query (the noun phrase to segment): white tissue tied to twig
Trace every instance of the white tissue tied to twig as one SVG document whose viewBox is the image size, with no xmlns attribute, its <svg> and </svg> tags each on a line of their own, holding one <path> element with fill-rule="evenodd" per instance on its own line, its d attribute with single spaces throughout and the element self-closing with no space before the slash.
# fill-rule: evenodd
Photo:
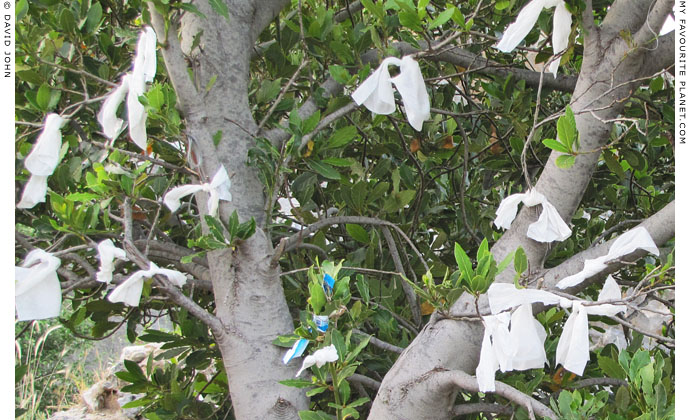
<svg viewBox="0 0 690 420">
<path fill-rule="evenodd" d="M 333 344 L 318 350 L 313 354 L 306 357 L 303 362 L 302 366 L 295 376 L 299 376 L 305 369 L 315 365 L 320 368 L 327 362 L 334 362 L 338 360 L 338 352 Z"/>
<path fill-rule="evenodd" d="M 47 192 L 47 185 L 48 177 L 52 175 L 59 162 L 59 155 L 62 145 L 62 137 L 61 128 L 65 125 L 68 120 L 63 118 L 56 114 L 52 113 L 46 117 L 43 129 L 31 151 L 24 161 L 24 166 L 31 174 L 29 179 L 24 188 L 21 200 L 16 207 L 25 209 L 32 208 L 37 204 L 45 201 L 45 196 Z"/>
<path fill-rule="evenodd" d="M 573 301 L 544 290 L 528 289 L 518 289 L 511 283 L 495 283 L 490 286 L 487 295 L 492 315 L 482 316 L 485 329 L 479 364 L 475 370 L 480 392 L 493 392 L 495 388 L 495 373 L 499 368 L 502 372 L 540 368 L 547 362 L 544 346 L 546 333 L 543 327 L 532 314 L 531 304 L 538 303 L 549 305 L 557 304 L 564 308 L 572 308 L 572 312 L 565 324 L 557 347 L 556 364 L 561 364 L 566 370 L 581 375 L 588 360 L 590 349 L 588 315 L 613 316 L 625 310 L 625 304 L 607 302 L 621 300 L 621 289 L 610 275 L 604 285 L 595 304 L 584 301 Z M 511 314 L 507 311 L 517 307 Z"/>
<path fill-rule="evenodd" d="M 532 29 L 536 23 L 542 10 L 554 7 L 552 43 L 554 56 L 548 70 L 556 77 L 561 58 L 559 55 L 568 47 L 568 39 L 571 31 L 572 17 L 563 0 L 533 0 L 520 11 L 516 20 L 508 26 L 496 48 L 506 53 L 512 52 L 522 41 Z"/>
<path fill-rule="evenodd" d="M 19 321 L 51 318 L 60 315 L 62 296 L 60 283 L 57 274 L 57 270 L 61 263 L 60 259 L 40 249 L 34 249 L 27 255 L 23 264 L 19 267 L 15 266 L 15 303 L 17 315 Z"/>
<path fill-rule="evenodd" d="M 603 271 L 607 267 L 607 263 L 625 256 L 639 249 L 643 249 L 654 255 L 659 255 L 659 251 L 653 239 L 645 227 L 639 226 L 619 236 L 614 242 L 606 255 L 590 260 L 585 260 L 583 269 L 579 272 L 573 275 L 564 278 L 557 283 L 556 287 L 563 289 L 575 286 L 581 283 L 585 280 Z"/>
<path fill-rule="evenodd" d="M 104 134 L 112 141 L 118 137 L 123 129 L 124 121 L 117 117 L 117 111 L 119 106 L 126 97 L 127 109 L 127 115 L 130 136 L 134 143 L 143 150 L 146 150 L 147 143 L 146 124 L 147 113 L 145 107 L 139 101 L 139 97 L 145 93 L 147 83 L 152 82 L 155 76 L 157 63 L 156 54 L 156 35 L 153 28 L 146 26 L 140 35 L 137 46 L 137 50 L 132 70 L 123 77 L 119 86 L 113 90 L 103 104 L 97 118 L 103 129 Z"/>
<path fill-rule="evenodd" d="M 390 57 L 384 59 L 380 65 L 351 95 L 357 105 L 363 105 L 375 114 L 388 115 L 395 111 L 394 84 L 402 99 L 406 116 L 411 126 L 420 132 L 424 121 L 430 118 L 430 103 L 423 76 L 418 63 L 411 56 L 406 56 L 401 59 Z M 400 67 L 399 75 L 391 78 L 388 68 L 389 65 L 396 65 Z"/>
<path fill-rule="evenodd" d="M 528 227 L 527 236 L 532 239 L 541 242 L 545 242 L 562 241 L 568 238 L 572 233 L 569 227 L 563 220 L 555 207 L 548 201 L 544 195 L 532 188 L 525 193 L 520 193 L 511 195 L 502 200 L 496 212 L 496 217 L 493 223 L 499 228 L 509 229 L 517 214 L 518 205 L 522 202 L 529 207 L 541 205 L 542 209 L 539 219 Z"/>
<path fill-rule="evenodd" d="M 225 168 L 221 166 L 216 173 L 210 183 L 187 185 L 176 187 L 170 190 L 164 197 L 164 202 L 171 212 L 175 212 L 180 206 L 180 199 L 186 196 L 201 191 L 208 193 L 209 197 L 207 203 L 209 214 L 215 216 L 217 213 L 220 200 L 228 201 L 232 201 L 232 195 L 230 191 L 231 186 L 231 182 Z"/>
<path fill-rule="evenodd" d="M 114 259 L 127 260 L 126 252 L 119 248 L 115 247 L 114 243 L 110 239 L 106 239 L 98 244 L 98 251 L 100 263 L 99 271 L 96 274 L 96 280 L 103 283 L 110 284 L 112 280 L 112 275 L 114 268 Z"/>
<path fill-rule="evenodd" d="M 181 288 L 186 282 L 187 278 L 185 274 L 175 270 L 160 268 L 154 263 L 150 261 L 150 268 L 147 270 L 140 270 L 136 272 L 112 291 L 108 297 L 109 301 L 115 303 L 122 302 L 130 306 L 138 306 L 140 301 L 143 288 L 144 280 L 152 277 L 156 275 L 164 275 L 174 285 Z"/>
</svg>

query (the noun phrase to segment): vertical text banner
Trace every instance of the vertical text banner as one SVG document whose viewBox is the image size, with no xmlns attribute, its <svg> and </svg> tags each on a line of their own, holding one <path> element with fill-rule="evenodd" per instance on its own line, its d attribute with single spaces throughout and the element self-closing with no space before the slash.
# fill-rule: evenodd
<svg viewBox="0 0 690 420">
<path fill-rule="evenodd" d="M 0 235 L 0 266 L 5 272 L 9 271 L 14 263 L 14 230 L 14 208 L 15 200 L 14 177 L 14 163 L 15 151 L 14 147 L 15 129 L 14 119 L 15 89 L 15 8 L 14 1 L 3 0 L 0 14 L 2 21 L 2 48 L 1 52 L 2 68 L 0 75 L 0 139 L 3 149 L 0 165 L 5 174 L 0 177 L 1 187 L 5 198 L 0 204 L 0 216 L 2 221 Z M 0 334 L 4 337 L 14 337 L 14 276 L 10 279 L 5 279 L 0 305 Z M 2 410 L 3 417 L 10 415 L 10 411 L 14 404 L 14 384 L 13 375 L 7 374 L 0 383 L 0 406 Z M 5 342 L 0 348 L 0 362 L 4 367 L 14 366 L 14 347 Z"/>
<path fill-rule="evenodd" d="M 690 130 L 687 117 L 688 107 L 688 71 L 687 67 L 688 55 L 687 20 L 688 22 L 687 0 L 676 0 L 674 11 L 675 15 L 675 130 L 674 149 L 676 161 L 676 230 L 676 279 L 680 279 L 676 284 L 676 298 L 680 304 L 676 306 L 676 322 L 678 326 L 676 340 L 677 355 L 686 352 L 690 347 L 690 339 L 688 341 L 690 316 L 686 304 L 690 298 L 690 285 L 686 280 L 690 275 L 690 265 L 687 261 L 687 257 L 690 253 L 690 226 L 689 219 L 683 216 L 690 208 L 689 202 L 690 194 L 686 182 L 690 182 L 690 160 L 688 156 L 690 149 L 688 134 Z M 676 357 L 676 395 L 682 396 L 676 400 L 676 412 L 683 416 L 690 411 L 690 402 L 682 395 L 690 395 L 690 389 L 688 377 L 690 373 L 690 364 L 686 357 Z"/>
</svg>

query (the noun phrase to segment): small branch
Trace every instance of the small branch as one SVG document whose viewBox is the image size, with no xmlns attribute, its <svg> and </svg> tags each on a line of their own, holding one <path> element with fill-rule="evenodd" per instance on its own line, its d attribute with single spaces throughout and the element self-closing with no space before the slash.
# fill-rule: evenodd
<svg viewBox="0 0 690 420">
<path fill-rule="evenodd" d="M 623 386 L 627 387 L 628 383 L 624 380 L 615 378 L 602 377 L 600 378 L 589 378 L 577 381 L 572 383 L 568 385 L 567 389 L 579 389 L 592 386 Z"/>
<path fill-rule="evenodd" d="M 675 340 L 670 338 L 658 335 L 651 332 L 645 331 L 622 319 L 616 316 L 610 316 L 610 318 L 622 325 L 628 328 L 638 332 L 643 335 L 650 337 L 662 342 L 667 343 L 667 345 L 675 347 Z"/>
<path fill-rule="evenodd" d="M 605 239 L 608 235 L 621 229 L 626 226 L 631 224 L 635 224 L 639 223 L 643 221 L 642 219 L 631 219 L 622 221 L 616 225 L 606 230 L 595 239 L 591 244 L 596 244 Z"/>
<path fill-rule="evenodd" d="M 161 50 L 171 82 L 180 101 L 181 108 L 186 117 L 190 117 L 190 110 L 204 109 L 200 107 L 199 93 L 190 78 L 187 72 L 187 63 L 178 38 L 177 29 L 177 24 L 171 20 L 165 21 L 155 8 L 154 3 L 150 1 L 149 6 L 149 10 L 151 17 L 151 23 L 162 45 Z"/>
<path fill-rule="evenodd" d="M 421 312 L 417 298 L 413 288 L 408 282 L 402 279 L 402 287 L 412 314 L 412 318 L 417 326 L 421 325 Z M 396 269 L 399 273 L 405 273 L 397 247 L 389 229 L 385 225 L 381 229 L 387 244 Z"/>
<path fill-rule="evenodd" d="M 525 408 L 528 412 L 531 419 L 535 419 L 535 414 L 553 419 L 558 418 L 554 412 L 548 407 L 537 400 L 502 382 L 496 381 L 495 386 L 495 394 L 505 398 Z M 459 370 L 448 371 L 438 368 L 430 372 L 430 378 L 438 381 L 439 387 L 444 387 L 451 384 L 470 392 L 480 392 L 476 377 L 470 375 Z"/>
<path fill-rule="evenodd" d="M 586 36 L 591 36 L 596 31 L 596 27 L 594 21 L 594 17 L 592 4 L 592 0 L 586 0 L 585 3 L 586 4 L 582 19 L 583 19 L 583 28 L 586 32 Z"/>
<path fill-rule="evenodd" d="M 358 106 L 355 102 L 351 102 L 335 111 L 322 118 L 318 124 L 313 131 L 304 136 L 301 141 L 299 150 L 301 151 L 316 134 L 325 128 L 338 119 L 343 117 L 358 108 Z"/>
<path fill-rule="evenodd" d="M 85 269 L 90 276 L 95 276 L 96 271 L 92 265 L 84 258 L 77 254 L 73 253 L 66 253 L 62 255 L 62 259 L 70 260 L 76 263 Z"/>
<path fill-rule="evenodd" d="M 313 233 L 325 227 L 338 224 L 363 224 L 387 226 L 391 227 L 403 237 L 413 250 L 424 266 L 426 271 L 430 270 L 422 255 L 410 239 L 398 226 L 393 223 L 376 218 L 361 216 L 337 216 L 335 217 L 325 218 L 307 227 L 303 230 L 285 239 L 286 242 L 285 251 L 288 251 Z"/>
<path fill-rule="evenodd" d="M 52 63 L 37 57 L 37 61 L 43 64 L 49 65 L 57 68 L 61 70 L 70 72 L 91 78 L 92 79 L 99 82 L 99 83 L 107 85 L 111 87 L 117 87 L 117 84 L 107 80 L 103 79 L 84 70 L 73 69 L 68 67 L 63 66 L 56 63 Z"/>
<path fill-rule="evenodd" d="M 154 278 L 154 284 L 170 297 L 173 302 L 189 311 L 189 313 L 196 317 L 211 329 L 214 335 L 219 338 L 226 333 L 220 320 L 200 306 L 194 301 L 185 295 L 177 288 L 169 283 L 169 281 L 163 276 L 157 274 Z M 148 270 L 150 267 L 150 262 L 138 249 L 135 245 L 132 239 L 132 209 L 128 196 L 123 203 L 125 217 L 124 218 L 124 229 L 125 239 L 123 242 L 127 257 L 143 270 Z"/>
<path fill-rule="evenodd" d="M 198 174 L 188 168 L 175 165 L 156 158 L 150 157 L 142 153 L 137 153 L 113 147 L 108 145 L 104 143 L 94 141 L 90 143 L 93 146 L 110 151 L 116 151 L 124 155 L 143 161 L 148 161 L 162 167 L 183 173 L 190 175 L 198 176 Z"/>
<path fill-rule="evenodd" d="M 463 171 L 460 192 L 460 201 L 462 214 L 462 218 L 465 228 L 477 245 L 481 244 L 481 240 L 477 236 L 470 227 L 469 224 L 466 213 L 466 209 L 464 197 L 465 193 L 465 184 L 468 178 L 469 148 L 469 140 L 465 131 L 462 127 L 460 119 L 456 118 L 457 127 L 460 132 L 463 139 Z"/>
<path fill-rule="evenodd" d="M 393 352 L 399 354 L 400 354 L 405 350 L 402 348 L 386 342 L 375 337 L 362 331 L 357 329 L 352 329 L 353 333 L 361 335 L 370 336 L 369 343 L 374 346 L 384 350 Z"/>
<path fill-rule="evenodd" d="M 275 109 L 279 104 L 285 94 L 293 84 L 301 71 L 308 62 L 305 58 L 300 64 L 297 69 L 289 80 L 287 84 L 282 88 L 278 96 L 274 102 L 261 121 L 256 129 L 255 135 L 258 135 L 267 121 L 273 113 Z"/>
<path fill-rule="evenodd" d="M 512 407 L 494 403 L 468 403 L 464 404 L 456 405 L 451 412 L 455 416 L 463 416 L 475 413 L 493 413 L 508 416 L 512 415 L 514 411 Z"/>
<path fill-rule="evenodd" d="M 348 376 L 348 380 L 354 382 L 361 384 L 371 389 L 376 390 L 380 388 L 381 384 L 380 382 L 366 376 L 359 374 L 355 373 L 349 377 Z"/>
</svg>

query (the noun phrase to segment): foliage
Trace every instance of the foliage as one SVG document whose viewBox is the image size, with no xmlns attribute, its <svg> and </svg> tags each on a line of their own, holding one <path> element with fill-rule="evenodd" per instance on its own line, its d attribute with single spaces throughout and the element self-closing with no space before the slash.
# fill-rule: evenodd
<svg viewBox="0 0 690 420">
<path fill-rule="evenodd" d="M 435 110 L 420 132 L 413 131 L 401 112 L 377 117 L 363 107 L 321 128 L 319 123 L 352 100 L 347 95 L 325 96 L 321 84 L 330 76 L 350 93 L 370 74 L 382 57 L 399 54 L 399 42 L 415 46 L 452 32 L 467 51 L 516 68 L 528 62 L 523 51 L 508 55 L 491 48 L 494 34 L 502 32 L 527 1 L 484 2 L 473 0 L 452 3 L 424 0 L 361 1 L 363 11 L 342 11 L 351 1 L 294 1 L 258 36 L 259 55 L 251 64 L 248 95 L 253 117 L 268 129 L 284 124 L 291 138 L 282 149 L 258 135 L 246 161 L 257 172 L 268 197 L 275 195 L 284 205 L 267 206 L 266 221 L 241 221 L 236 212 L 228 221 L 200 215 L 193 198 L 173 215 L 162 205 L 162 197 L 172 186 L 198 182 L 190 173 L 192 156 L 176 94 L 160 58 L 155 82 L 139 100 L 147 108 L 150 155 L 145 156 L 123 134 L 109 149 L 96 118 L 104 96 L 131 66 L 138 32 L 151 19 L 143 1 L 44 0 L 17 2 L 16 180 L 18 194 L 29 176 L 22 163 L 37 135 L 37 127 L 48 112 L 68 113 L 71 122 L 64 128 L 61 161 L 49 182 L 50 192 L 44 204 L 16 212 L 16 231 L 34 247 L 65 249 L 123 236 L 123 202 L 134 203 L 134 240 L 156 239 L 190 250 L 176 261 L 162 260 L 165 265 L 204 264 L 216 249 L 236 247 L 262 228 L 277 249 L 280 240 L 328 215 L 378 217 L 397 225 L 414 243 L 429 270 L 399 233 L 393 236 L 406 272 L 400 277 L 381 229 L 364 224 L 335 225 L 320 230 L 279 259 L 286 299 L 298 323 L 293 335 L 276 338 L 275 345 L 289 348 L 298 336 L 310 340 L 309 350 L 335 344 L 340 360 L 311 371 L 310 380 L 289 380 L 283 384 L 306 388 L 314 411 L 299 414 L 304 419 L 366 417 L 369 400 L 351 391 L 353 373 L 383 379 L 398 355 L 369 344 L 368 333 L 404 349 L 419 332 L 402 286 L 408 281 L 431 309 L 447 310 L 464 290 L 479 296 L 511 261 L 521 288 L 529 270 L 522 247 L 499 263 L 488 250 L 502 234 L 491 225 L 498 205 L 505 196 L 526 190 L 520 158 L 526 146 L 526 171 L 535 177 L 554 150 L 560 152 L 559 167 L 568 168 L 583 154 L 599 152 L 580 149 L 568 91 L 545 89 L 540 99 L 540 116 L 560 116 L 540 126 L 527 146 L 537 99 L 536 90 L 512 75 L 488 75 L 444 62 L 418 59 Z M 208 328 L 147 283 L 139 308 L 106 301 L 107 288 L 93 281 L 84 283 L 65 296 L 64 327 L 100 338 L 123 325 L 131 341 L 164 342 L 164 353 L 142 370 L 128 363 L 118 376 L 129 383 L 126 390 L 146 395 L 130 405 L 143 405 L 147 419 L 225 418 L 231 409 L 222 359 Z M 623 116 L 635 123 L 617 123 L 572 222 L 572 237 L 553 245 L 544 266 L 553 267 L 631 220 L 646 219 L 674 198 L 674 157 L 668 134 L 673 128 L 673 84 L 659 76 L 646 81 L 626 104 Z M 630 384 L 610 391 L 601 387 L 562 391 L 550 404 L 565 418 L 665 418 L 673 401 L 673 353 L 631 348 L 618 354 L 610 347 L 590 354 L 592 360 L 584 377 L 617 376 Z M 550 370 L 509 373 L 499 379 L 548 400 L 553 383 Z M 553 361 L 558 333 L 565 319 L 563 311 L 549 310 L 538 316 L 548 333 L 547 354 Z M 577 76 L 582 64 L 582 34 L 575 30 L 559 72 Z M 650 257 L 619 272 L 618 279 L 635 285 L 658 264 Z M 135 331 L 161 310 L 169 315 L 175 326 L 174 332 Z M 195 287 L 183 292 L 212 314 L 217 307 L 212 291 Z M 200 13 L 190 3 L 157 1 L 156 6 L 173 18 L 185 13 Z M 534 31 L 525 40 L 540 49 L 534 64 L 544 64 L 550 56 L 550 43 Z M 313 93 L 320 111 L 303 119 L 296 110 Z M 310 314 L 328 315 L 333 322 L 327 333 L 319 334 Z M 74 251 L 95 268 L 99 262 L 94 248 Z M 68 264 L 76 280 L 92 276 L 87 266 Z M 336 282 L 332 291 L 323 290 L 323 272 L 331 269 Z M 551 33 L 551 16 L 543 13 L 536 26 L 547 34 Z M 595 17 L 602 20 L 611 1 L 595 2 Z M 213 12 L 228 17 L 224 1 L 211 1 Z M 132 262 L 117 265 L 122 276 L 137 270 Z M 673 269 L 655 281 L 673 285 Z M 498 396 L 482 396 L 481 401 L 506 403 Z M 481 396 L 465 394 L 458 398 L 478 402 Z M 597 297 L 598 286 L 591 286 L 584 294 Z M 74 279 L 63 278 L 63 287 L 76 285 Z M 213 90 L 220 84 L 215 80 L 204 88 Z M 674 336 L 674 327 L 669 325 L 665 335 Z M 220 132 L 213 142 L 227 141 Z M 579 2 L 567 2 L 575 10 Z"/>
</svg>

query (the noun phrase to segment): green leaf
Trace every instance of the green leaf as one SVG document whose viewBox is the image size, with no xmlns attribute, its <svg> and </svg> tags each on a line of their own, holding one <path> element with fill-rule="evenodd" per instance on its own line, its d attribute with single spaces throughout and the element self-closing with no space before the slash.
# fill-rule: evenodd
<svg viewBox="0 0 690 420">
<path fill-rule="evenodd" d="M 326 302 L 326 297 L 322 285 L 318 282 L 310 282 L 309 285 L 310 298 L 308 300 L 312 307 L 313 311 L 316 315 L 320 314 Z"/>
<path fill-rule="evenodd" d="M 342 361 L 347 353 L 347 347 L 345 343 L 345 340 L 341 332 L 336 329 L 331 329 L 331 341 L 337 351 L 339 359 Z"/>
<path fill-rule="evenodd" d="M 218 130 L 217 132 L 213 134 L 212 139 L 213 142 L 216 147 L 218 146 L 222 138 L 223 133 L 222 130 Z"/>
<path fill-rule="evenodd" d="M 504 1 L 498 1 L 495 5 L 495 9 L 498 11 L 506 9 L 510 4 L 510 1 L 506 0 L 502 0 Z"/>
<path fill-rule="evenodd" d="M 354 140 L 357 135 L 357 131 L 356 127 L 352 126 L 347 126 L 337 130 L 328 140 L 325 145 L 324 149 L 337 148 L 344 146 L 348 144 Z"/>
<path fill-rule="evenodd" d="M 366 336 L 359 342 L 357 346 L 354 347 L 347 356 L 345 362 L 348 363 L 354 361 L 359 354 L 368 344 L 371 338 L 371 336 Z"/>
<path fill-rule="evenodd" d="M 383 7 L 382 2 L 378 2 L 375 4 L 370 0 L 361 0 L 361 3 L 367 11 L 371 14 L 375 16 L 381 21 L 383 21 L 385 17 L 385 13 Z"/>
<path fill-rule="evenodd" d="M 333 417 L 321 411 L 316 412 L 308 411 L 301 411 L 298 413 L 300 420 L 333 420 Z M 324 388 L 321 392 L 323 392 Z"/>
<path fill-rule="evenodd" d="M 625 371 L 617 361 L 609 357 L 603 356 L 600 355 L 597 359 L 598 365 L 600 369 L 606 376 L 619 379 L 625 379 L 626 375 Z"/>
<path fill-rule="evenodd" d="M 205 90 L 207 93 L 210 92 L 210 91 L 214 85 L 217 79 L 217 74 L 213 74 L 206 85 Z"/>
<path fill-rule="evenodd" d="M 339 83 L 344 85 L 348 83 L 351 78 L 349 71 L 345 67 L 338 65 L 329 65 L 329 72 L 335 81 Z"/>
<path fill-rule="evenodd" d="M 545 146 L 553 150 L 563 153 L 570 154 L 571 152 L 566 145 L 565 145 L 554 139 L 544 139 L 542 142 Z"/>
<path fill-rule="evenodd" d="M 433 29 L 443 25 L 451 19 L 456 9 L 453 5 L 441 13 L 429 24 L 428 29 Z"/>
<path fill-rule="evenodd" d="M 603 155 L 604 160 L 608 168 L 619 177 L 620 181 L 625 179 L 625 173 L 617 158 L 612 152 L 608 150 L 604 150 Z"/>
<path fill-rule="evenodd" d="M 235 209 L 229 218 L 228 223 L 228 231 L 230 235 L 230 240 L 232 243 L 237 236 L 238 231 L 239 227 L 239 217 L 236 210 Z"/>
<path fill-rule="evenodd" d="M 320 175 L 328 179 L 335 180 L 340 180 L 340 173 L 336 169 L 329 165 L 319 161 L 311 160 L 307 160 L 307 165 L 313 170 Z"/>
<path fill-rule="evenodd" d="M 514 251 L 510 253 L 498 264 L 497 269 L 497 273 L 501 273 L 510 263 L 513 259 L 516 251 Z"/>
<path fill-rule="evenodd" d="M 520 274 L 524 273 L 527 269 L 528 265 L 528 260 L 525 251 L 520 245 L 515 251 L 514 262 L 514 266 L 516 273 Z"/>
<path fill-rule="evenodd" d="M 221 242 L 225 242 L 225 238 L 223 232 L 223 227 L 219 220 L 212 216 L 208 215 L 204 215 L 205 221 L 212 235 L 217 241 Z"/>
<path fill-rule="evenodd" d="M 159 84 L 155 84 L 146 94 L 149 105 L 156 110 L 160 110 L 165 104 L 165 97 L 162 90 L 162 86 Z"/>
<path fill-rule="evenodd" d="M 229 23 L 230 21 L 229 10 L 227 5 L 226 4 L 223 0 L 209 0 L 209 3 L 214 11 L 225 18 Z"/>
<path fill-rule="evenodd" d="M 98 2 L 94 2 L 90 8 L 88 12 L 86 21 L 85 28 L 88 33 L 93 33 L 99 26 L 101 21 L 102 15 L 102 5 Z"/>
<path fill-rule="evenodd" d="M 310 381 L 305 380 L 301 379 L 289 379 L 287 380 L 279 381 L 280 384 L 292 387 L 299 388 L 304 388 L 313 386 L 314 384 Z"/>
<path fill-rule="evenodd" d="M 555 161 L 556 166 L 562 169 L 567 169 L 571 167 L 575 162 L 576 158 L 574 155 L 562 155 L 557 157 L 556 162 Z"/>
<path fill-rule="evenodd" d="M 457 264 L 461 273 L 461 277 L 469 281 L 474 276 L 474 272 L 472 268 L 472 264 L 470 259 L 465 252 L 461 246 L 457 243 L 455 243 L 454 253 Z"/>
<path fill-rule="evenodd" d="M 41 110 L 47 110 L 50 102 L 51 94 L 51 88 L 45 83 L 41 85 L 36 94 L 36 102 L 38 106 Z"/>
<path fill-rule="evenodd" d="M 365 244 L 369 244 L 370 240 L 368 233 L 364 228 L 359 225 L 355 224 L 346 224 L 346 229 L 349 235 L 354 239 Z"/>
<path fill-rule="evenodd" d="M 251 237 L 255 233 L 256 227 L 256 223 L 254 217 L 250 217 L 252 218 L 248 221 L 240 224 L 237 230 L 237 238 L 242 239 L 240 240 L 245 240 Z"/>
<path fill-rule="evenodd" d="M 569 105 L 566 107 L 565 114 L 558 119 L 557 128 L 558 137 L 562 143 L 566 145 L 569 150 L 574 151 L 577 149 L 576 139 L 578 135 L 576 125 L 574 114 Z"/>
</svg>

